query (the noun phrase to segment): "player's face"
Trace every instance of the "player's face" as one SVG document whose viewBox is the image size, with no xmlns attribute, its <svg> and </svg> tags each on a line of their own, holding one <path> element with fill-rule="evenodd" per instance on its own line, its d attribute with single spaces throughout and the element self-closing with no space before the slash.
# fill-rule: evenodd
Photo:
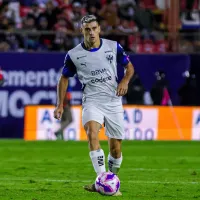
<svg viewBox="0 0 200 200">
<path fill-rule="evenodd" d="M 99 41 L 100 28 L 99 24 L 95 21 L 94 22 L 88 23 L 84 23 L 82 26 L 81 31 L 83 35 L 85 40 L 90 43 L 95 43 L 98 39 Z"/>
</svg>

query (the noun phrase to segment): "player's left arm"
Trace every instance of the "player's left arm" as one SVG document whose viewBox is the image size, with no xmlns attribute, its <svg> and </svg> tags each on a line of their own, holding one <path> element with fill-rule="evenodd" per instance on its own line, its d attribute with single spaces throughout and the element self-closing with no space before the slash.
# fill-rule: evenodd
<svg viewBox="0 0 200 200">
<path fill-rule="evenodd" d="M 132 77 L 134 73 L 134 68 L 131 62 L 129 60 L 129 62 L 126 67 L 126 71 L 124 76 L 120 83 L 118 84 L 117 91 L 117 96 L 123 96 L 127 93 L 128 89 L 128 85 L 130 80 Z"/>
<path fill-rule="evenodd" d="M 128 85 L 130 80 L 134 73 L 134 68 L 131 62 L 129 61 L 126 67 L 126 71 L 124 76 L 120 83 L 118 84 L 117 91 L 117 96 L 123 96 L 127 93 L 128 89 Z"/>
<path fill-rule="evenodd" d="M 117 49 L 117 60 L 118 64 L 119 64 L 125 67 L 126 71 L 125 69 L 125 74 L 123 78 L 118 85 L 117 90 L 117 96 L 123 96 L 127 93 L 128 89 L 128 85 L 130 80 L 132 77 L 134 73 L 134 68 L 131 62 L 130 62 L 129 58 L 126 54 L 124 50 L 121 46 L 121 45 L 118 44 Z"/>
</svg>

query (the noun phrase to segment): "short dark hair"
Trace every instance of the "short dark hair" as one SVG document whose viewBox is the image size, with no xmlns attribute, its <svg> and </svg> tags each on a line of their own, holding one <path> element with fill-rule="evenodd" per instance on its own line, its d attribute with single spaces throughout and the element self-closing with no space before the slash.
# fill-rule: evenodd
<svg viewBox="0 0 200 200">
<path fill-rule="evenodd" d="M 81 24 L 83 25 L 85 23 L 90 23 L 94 21 L 97 21 L 95 22 L 99 23 L 97 17 L 94 15 L 88 15 L 84 16 L 81 20 Z"/>
</svg>

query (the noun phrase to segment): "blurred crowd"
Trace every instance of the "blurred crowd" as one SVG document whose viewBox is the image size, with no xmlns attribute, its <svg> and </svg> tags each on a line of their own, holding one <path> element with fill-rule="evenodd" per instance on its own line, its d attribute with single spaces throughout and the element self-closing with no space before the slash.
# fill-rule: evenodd
<svg viewBox="0 0 200 200">
<path fill-rule="evenodd" d="M 156 71 L 155 74 L 156 80 L 152 87 L 150 91 L 146 91 L 137 73 L 135 73 L 130 82 L 129 85 L 128 91 L 126 95 L 126 99 L 124 103 L 128 104 L 145 105 L 160 105 L 167 106 L 165 105 L 171 106 L 173 105 L 172 100 L 172 95 L 170 94 L 169 83 L 166 78 L 165 72 L 161 71 Z M 186 71 L 181 75 L 185 78 L 185 83 L 179 88 L 177 92 L 179 99 L 178 105 L 185 106 L 200 106 L 200 100 L 199 102 L 200 96 L 198 95 L 200 95 L 198 87 L 198 83 L 196 75 L 191 69 L 190 71 Z"/>
<path fill-rule="evenodd" d="M 66 51 L 72 48 L 82 41 L 82 37 L 80 33 L 80 19 L 87 14 L 93 14 L 97 16 L 100 22 L 101 28 L 101 34 L 103 38 L 117 40 L 127 51 L 143 53 L 164 53 L 169 51 L 166 31 L 167 24 L 165 24 L 167 4 L 168 0 L 0 0 L 0 51 L 16 51 L 20 52 L 27 51 Z M 193 51 L 193 42 L 196 38 L 188 36 L 181 39 L 180 51 L 187 52 Z M 183 20 L 194 22 L 191 12 L 194 6 L 195 0 L 185 0 L 185 5 L 180 4 L 187 9 Z"/>
</svg>

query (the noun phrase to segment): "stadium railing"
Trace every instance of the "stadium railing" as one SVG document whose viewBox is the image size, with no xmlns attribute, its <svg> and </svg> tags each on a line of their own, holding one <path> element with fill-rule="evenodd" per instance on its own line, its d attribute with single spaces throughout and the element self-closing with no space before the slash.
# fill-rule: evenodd
<svg viewBox="0 0 200 200">
<path fill-rule="evenodd" d="M 105 34 L 105 33 L 100 36 L 103 38 L 114 39 L 118 41 L 126 50 L 135 53 L 198 53 L 200 50 L 200 38 L 199 29 L 191 31 L 190 30 L 178 33 L 177 35 L 173 35 L 166 32 L 153 32 L 147 35 L 143 35 L 138 32 L 132 33 L 121 33 L 117 31 L 113 31 L 110 33 Z M 61 52 L 66 51 L 72 48 L 82 41 L 82 35 L 79 33 L 74 32 L 74 33 L 58 31 L 50 31 L 28 30 L 22 30 L 12 30 L 10 31 L 6 30 L 0 30 L 0 52 L 23 52 L 30 51 L 43 52 L 56 51 Z M 173 47 L 176 46 L 176 48 Z"/>
</svg>

